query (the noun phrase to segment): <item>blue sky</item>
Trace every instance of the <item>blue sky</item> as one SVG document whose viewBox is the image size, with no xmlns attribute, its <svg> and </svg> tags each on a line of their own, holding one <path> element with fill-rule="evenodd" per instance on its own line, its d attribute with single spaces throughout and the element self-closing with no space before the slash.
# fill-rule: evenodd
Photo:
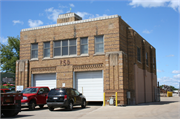
<svg viewBox="0 0 180 119">
<path fill-rule="evenodd" d="M 164 84 L 168 85 L 172 85 L 178 88 L 179 87 L 180 77 L 180 34 L 179 36 L 180 30 L 179 18 L 180 12 L 180 0 L 134 0 L 122 1 L 118 0 L 112 1 L 75 1 L 38 1 L 18 1 L 0 0 L 0 40 L 2 44 L 7 44 L 7 36 L 20 36 L 21 29 L 27 28 L 47 25 L 52 24 L 56 24 L 56 20 L 59 14 L 63 14 L 69 12 L 71 7 L 71 12 L 74 12 L 81 16 L 84 19 L 94 18 L 96 17 L 113 15 L 117 14 L 120 16 L 135 30 L 152 45 L 156 48 L 157 72 L 158 81 L 160 82 L 160 85 Z"/>
</svg>

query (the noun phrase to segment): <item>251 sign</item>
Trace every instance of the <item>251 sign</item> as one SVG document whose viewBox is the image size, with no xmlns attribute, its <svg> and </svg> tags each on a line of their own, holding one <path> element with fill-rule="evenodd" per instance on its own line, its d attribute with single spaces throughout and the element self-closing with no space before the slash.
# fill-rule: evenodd
<svg viewBox="0 0 180 119">
<path fill-rule="evenodd" d="M 60 65 L 65 66 L 70 64 L 70 61 L 68 60 L 60 60 Z"/>
</svg>

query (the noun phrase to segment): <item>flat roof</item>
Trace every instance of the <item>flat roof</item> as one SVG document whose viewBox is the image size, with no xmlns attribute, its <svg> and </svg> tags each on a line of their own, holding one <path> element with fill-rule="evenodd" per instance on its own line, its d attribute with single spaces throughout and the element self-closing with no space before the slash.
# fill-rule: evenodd
<svg viewBox="0 0 180 119">
<path fill-rule="evenodd" d="M 35 30 L 48 28 L 62 26 L 74 24 L 83 23 L 94 21 L 102 20 L 116 18 L 120 16 L 118 15 L 112 15 L 110 16 L 106 16 L 95 18 L 83 20 L 76 21 L 63 23 L 57 24 L 55 24 L 43 26 L 30 28 L 22 29 L 21 32 L 26 31 Z"/>
</svg>

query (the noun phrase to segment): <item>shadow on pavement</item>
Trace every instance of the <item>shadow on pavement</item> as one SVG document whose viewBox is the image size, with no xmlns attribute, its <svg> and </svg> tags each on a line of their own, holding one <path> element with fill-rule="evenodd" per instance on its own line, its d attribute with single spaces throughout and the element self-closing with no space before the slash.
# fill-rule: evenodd
<svg viewBox="0 0 180 119">
<path fill-rule="evenodd" d="M 103 104 L 103 102 L 87 102 L 87 105 L 90 106 L 102 106 Z"/>
<path fill-rule="evenodd" d="M 33 115 L 21 115 L 20 112 L 17 116 L 11 117 L 6 117 L 2 115 L 1 118 L 22 118 L 31 116 L 35 116 Z"/>
<path fill-rule="evenodd" d="M 58 111 L 69 112 L 73 111 L 77 111 L 87 109 L 91 107 L 81 108 L 83 107 L 73 107 L 73 110 L 70 111 L 65 109 L 66 108 L 55 108 L 55 110 L 51 112 Z"/>
<path fill-rule="evenodd" d="M 21 111 L 39 111 L 48 109 L 48 107 L 39 108 L 37 107 L 36 106 L 35 110 L 30 110 L 27 108 L 21 108 Z"/>
</svg>

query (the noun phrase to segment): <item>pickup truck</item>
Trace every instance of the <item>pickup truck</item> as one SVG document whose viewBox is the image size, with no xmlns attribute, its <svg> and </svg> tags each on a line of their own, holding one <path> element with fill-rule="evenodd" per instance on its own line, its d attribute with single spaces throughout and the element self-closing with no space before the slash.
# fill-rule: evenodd
<svg viewBox="0 0 180 119">
<path fill-rule="evenodd" d="M 28 107 L 30 111 L 31 110 L 34 110 L 37 105 L 41 108 L 43 108 L 43 107 L 46 103 L 46 101 L 47 97 L 49 90 L 50 92 L 49 87 L 41 86 L 43 87 L 29 87 L 23 90 L 21 93 L 23 93 L 23 99 L 21 101 L 21 106 L 24 107 Z"/>
<path fill-rule="evenodd" d="M 2 89 L 0 89 L 1 90 L 1 94 L 2 93 L 10 92 L 10 90 L 6 88 Z"/>
<path fill-rule="evenodd" d="M 21 100 L 23 96 L 22 93 L 1 93 L 1 115 L 3 114 L 4 116 L 9 117 L 16 116 L 21 110 Z"/>
</svg>

